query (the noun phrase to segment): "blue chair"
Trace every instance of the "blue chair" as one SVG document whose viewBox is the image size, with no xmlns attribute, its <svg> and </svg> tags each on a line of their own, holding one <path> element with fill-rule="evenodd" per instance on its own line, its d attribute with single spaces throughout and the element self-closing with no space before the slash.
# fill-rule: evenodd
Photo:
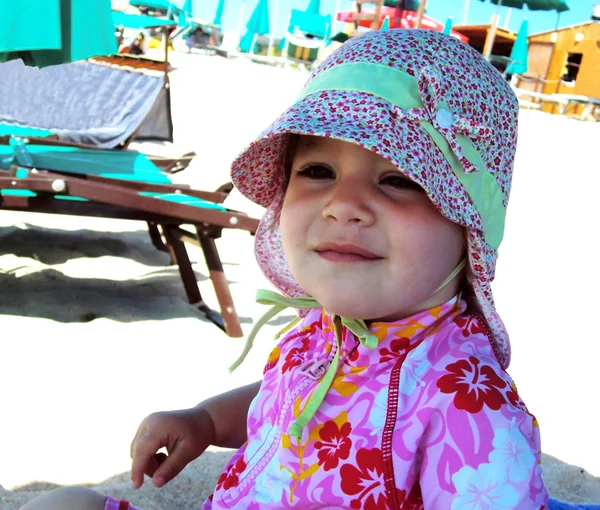
<svg viewBox="0 0 600 510">
<path fill-rule="evenodd" d="M 550 499 L 548 506 L 549 510 L 600 510 L 600 504 L 580 504 L 570 503 L 559 501 L 555 499 Z"/>
</svg>

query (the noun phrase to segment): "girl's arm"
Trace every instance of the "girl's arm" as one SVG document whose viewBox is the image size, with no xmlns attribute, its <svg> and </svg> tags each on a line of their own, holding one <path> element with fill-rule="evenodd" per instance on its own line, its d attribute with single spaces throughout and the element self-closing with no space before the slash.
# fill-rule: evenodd
<svg viewBox="0 0 600 510">
<path fill-rule="evenodd" d="M 209 415 L 213 423 L 215 434 L 212 444 L 216 446 L 228 448 L 239 448 L 247 441 L 247 417 L 250 404 L 257 394 L 261 384 L 261 381 L 250 384 L 210 398 L 197 405 L 196 408 L 205 410 Z"/>
<path fill-rule="evenodd" d="M 243 445 L 247 438 L 247 417 L 250 404 L 260 388 L 260 381 L 213 397 L 192 408 L 176 411 L 154 413 L 145 418 L 140 425 L 131 445 L 132 468 L 131 473 L 133 488 L 139 488 L 144 483 L 144 475 L 151 476 L 156 487 L 161 487 L 173 478 L 189 463 L 201 455 L 209 445 L 233 448 L 238 448 Z M 168 455 L 158 451 L 164 447 Z"/>
<path fill-rule="evenodd" d="M 425 509 L 452 509 L 467 508 L 472 501 L 486 501 L 490 508 L 500 508 L 524 510 L 539 510 L 547 505 L 548 496 L 541 475 L 541 453 L 539 429 L 536 420 L 527 410 L 507 377 L 505 386 L 501 378 L 480 364 L 481 374 L 487 384 L 477 388 L 471 388 L 465 384 L 457 384 L 454 389 L 442 383 L 445 390 L 456 389 L 456 392 L 441 395 L 437 412 L 433 414 L 422 439 L 423 451 L 420 478 L 420 484 Z"/>
</svg>

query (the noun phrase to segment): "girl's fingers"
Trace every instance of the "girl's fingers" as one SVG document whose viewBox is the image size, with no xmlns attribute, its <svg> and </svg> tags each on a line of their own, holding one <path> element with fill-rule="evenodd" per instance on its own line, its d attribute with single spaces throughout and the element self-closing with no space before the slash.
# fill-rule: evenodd
<svg viewBox="0 0 600 510">
<path fill-rule="evenodd" d="M 163 455 L 163 458 L 153 475 L 153 482 L 155 486 L 159 488 L 163 486 L 180 473 L 183 469 L 193 458 L 186 454 L 184 449 L 180 443 L 168 456 Z"/>
<path fill-rule="evenodd" d="M 154 458 L 156 462 L 156 467 L 158 468 L 164 461 L 167 457 L 167 455 L 161 452 L 154 454 Z M 154 472 L 154 470 L 152 474 L 148 473 L 146 473 L 150 476 L 153 476 Z"/>
<path fill-rule="evenodd" d="M 155 455 L 159 449 L 163 446 L 157 437 L 153 436 L 146 432 L 133 441 L 131 450 L 132 462 L 131 472 L 132 486 L 135 490 L 143 485 L 144 477 L 144 473 L 150 471 L 154 472 L 158 468 L 158 463 Z"/>
</svg>

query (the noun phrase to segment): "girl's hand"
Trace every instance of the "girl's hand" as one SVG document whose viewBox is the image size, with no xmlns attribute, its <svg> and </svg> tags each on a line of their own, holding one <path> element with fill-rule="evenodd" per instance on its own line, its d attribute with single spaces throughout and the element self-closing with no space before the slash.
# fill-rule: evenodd
<svg viewBox="0 0 600 510">
<path fill-rule="evenodd" d="M 215 441 L 215 428 L 210 414 L 204 409 L 199 407 L 189 409 L 154 413 L 145 418 L 140 425 L 130 447 L 130 453 L 132 460 L 131 476 L 133 489 L 139 489 L 143 484 L 145 474 L 151 477 L 155 486 L 159 488 L 163 486 L 181 472 L 184 467 L 203 453 L 207 447 Z M 164 447 L 167 451 L 168 455 L 157 451 Z"/>
</svg>

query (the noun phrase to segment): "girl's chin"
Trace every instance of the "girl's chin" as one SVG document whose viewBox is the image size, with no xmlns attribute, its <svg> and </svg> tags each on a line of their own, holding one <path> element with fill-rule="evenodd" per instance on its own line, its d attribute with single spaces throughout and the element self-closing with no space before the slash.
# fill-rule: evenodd
<svg viewBox="0 0 600 510">
<path fill-rule="evenodd" d="M 317 299 L 327 312 L 333 314 L 347 318 L 356 319 L 367 321 L 386 320 L 385 317 L 391 316 L 393 317 L 401 315 L 401 311 L 385 309 L 379 307 L 365 306 L 365 302 L 359 303 L 340 303 L 339 300 L 328 300 L 326 299 L 321 301 Z"/>
</svg>

